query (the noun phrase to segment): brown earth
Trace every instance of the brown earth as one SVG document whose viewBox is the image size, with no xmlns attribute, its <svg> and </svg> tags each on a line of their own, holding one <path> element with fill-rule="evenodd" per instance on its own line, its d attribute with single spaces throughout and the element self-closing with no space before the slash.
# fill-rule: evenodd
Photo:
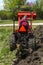
<svg viewBox="0 0 43 65">
<path fill-rule="evenodd" d="M 34 33 L 36 37 L 36 40 L 37 44 L 41 46 L 40 48 L 35 51 L 33 51 L 33 53 L 28 56 L 24 59 L 21 59 L 16 65 L 41 65 L 41 63 L 43 63 L 43 26 L 37 26 L 35 30 L 34 28 Z M 12 64 L 14 65 L 16 64 Z M 43 64 L 42 64 L 42 65 L 43 65 Z"/>
</svg>

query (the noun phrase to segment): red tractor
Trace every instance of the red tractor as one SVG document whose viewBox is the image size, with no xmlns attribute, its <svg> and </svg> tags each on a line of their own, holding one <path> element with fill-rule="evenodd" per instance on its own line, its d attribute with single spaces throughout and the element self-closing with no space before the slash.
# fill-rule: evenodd
<svg viewBox="0 0 43 65">
<path fill-rule="evenodd" d="M 18 44 L 20 48 L 19 48 L 22 53 L 23 54 L 24 53 L 23 50 L 30 48 L 33 50 L 35 50 L 36 46 L 36 41 L 35 36 L 32 29 L 32 20 L 36 18 L 36 12 L 18 12 L 18 27 L 19 25 L 20 21 L 23 16 L 27 16 L 27 20 L 31 21 L 29 23 L 29 27 L 28 32 L 25 31 L 25 27 L 23 26 L 22 25 L 20 29 L 18 28 L 18 30 L 15 30 L 13 27 L 13 32 L 12 36 L 10 40 L 10 49 L 11 51 L 15 50 L 18 46 L 17 46 Z M 21 50 L 22 50 L 23 51 L 21 51 Z"/>
</svg>

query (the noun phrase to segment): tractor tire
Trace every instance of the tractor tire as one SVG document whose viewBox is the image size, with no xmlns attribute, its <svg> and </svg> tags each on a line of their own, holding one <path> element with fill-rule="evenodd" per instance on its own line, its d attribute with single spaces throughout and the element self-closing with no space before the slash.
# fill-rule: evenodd
<svg viewBox="0 0 43 65">
<path fill-rule="evenodd" d="M 34 37 L 29 38 L 28 44 L 29 46 L 28 47 L 33 49 L 34 51 L 36 48 L 36 39 L 34 35 L 32 36 Z"/>
<path fill-rule="evenodd" d="M 16 43 L 15 38 L 15 34 L 12 34 L 10 40 L 10 51 L 12 51 L 16 49 Z"/>
</svg>

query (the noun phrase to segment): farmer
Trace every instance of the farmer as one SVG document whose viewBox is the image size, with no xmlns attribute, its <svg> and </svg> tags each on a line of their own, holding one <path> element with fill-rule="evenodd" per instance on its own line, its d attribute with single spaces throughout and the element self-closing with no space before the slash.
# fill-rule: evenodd
<svg viewBox="0 0 43 65">
<path fill-rule="evenodd" d="M 27 16 L 24 16 L 20 21 L 19 28 L 20 30 L 21 26 L 24 26 L 27 32 L 29 28 L 29 24 L 27 20 Z"/>
</svg>

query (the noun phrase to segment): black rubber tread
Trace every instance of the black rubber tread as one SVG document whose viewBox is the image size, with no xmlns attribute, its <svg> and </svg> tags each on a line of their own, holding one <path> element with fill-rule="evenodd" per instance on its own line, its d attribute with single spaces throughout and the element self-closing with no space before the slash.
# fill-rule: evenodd
<svg viewBox="0 0 43 65">
<path fill-rule="evenodd" d="M 36 48 L 36 38 L 32 33 L 32 37 L 31 35 L 28 42 L 29 48 L 31 48 L 35 50 Z"/>
<path fill-rule="evenodd" d="M 12 34 L 10 38 L 10 51 L 12 51 L 16 49 L 16 43 L 15 38 L 15 34 Z"/>
</svg>

